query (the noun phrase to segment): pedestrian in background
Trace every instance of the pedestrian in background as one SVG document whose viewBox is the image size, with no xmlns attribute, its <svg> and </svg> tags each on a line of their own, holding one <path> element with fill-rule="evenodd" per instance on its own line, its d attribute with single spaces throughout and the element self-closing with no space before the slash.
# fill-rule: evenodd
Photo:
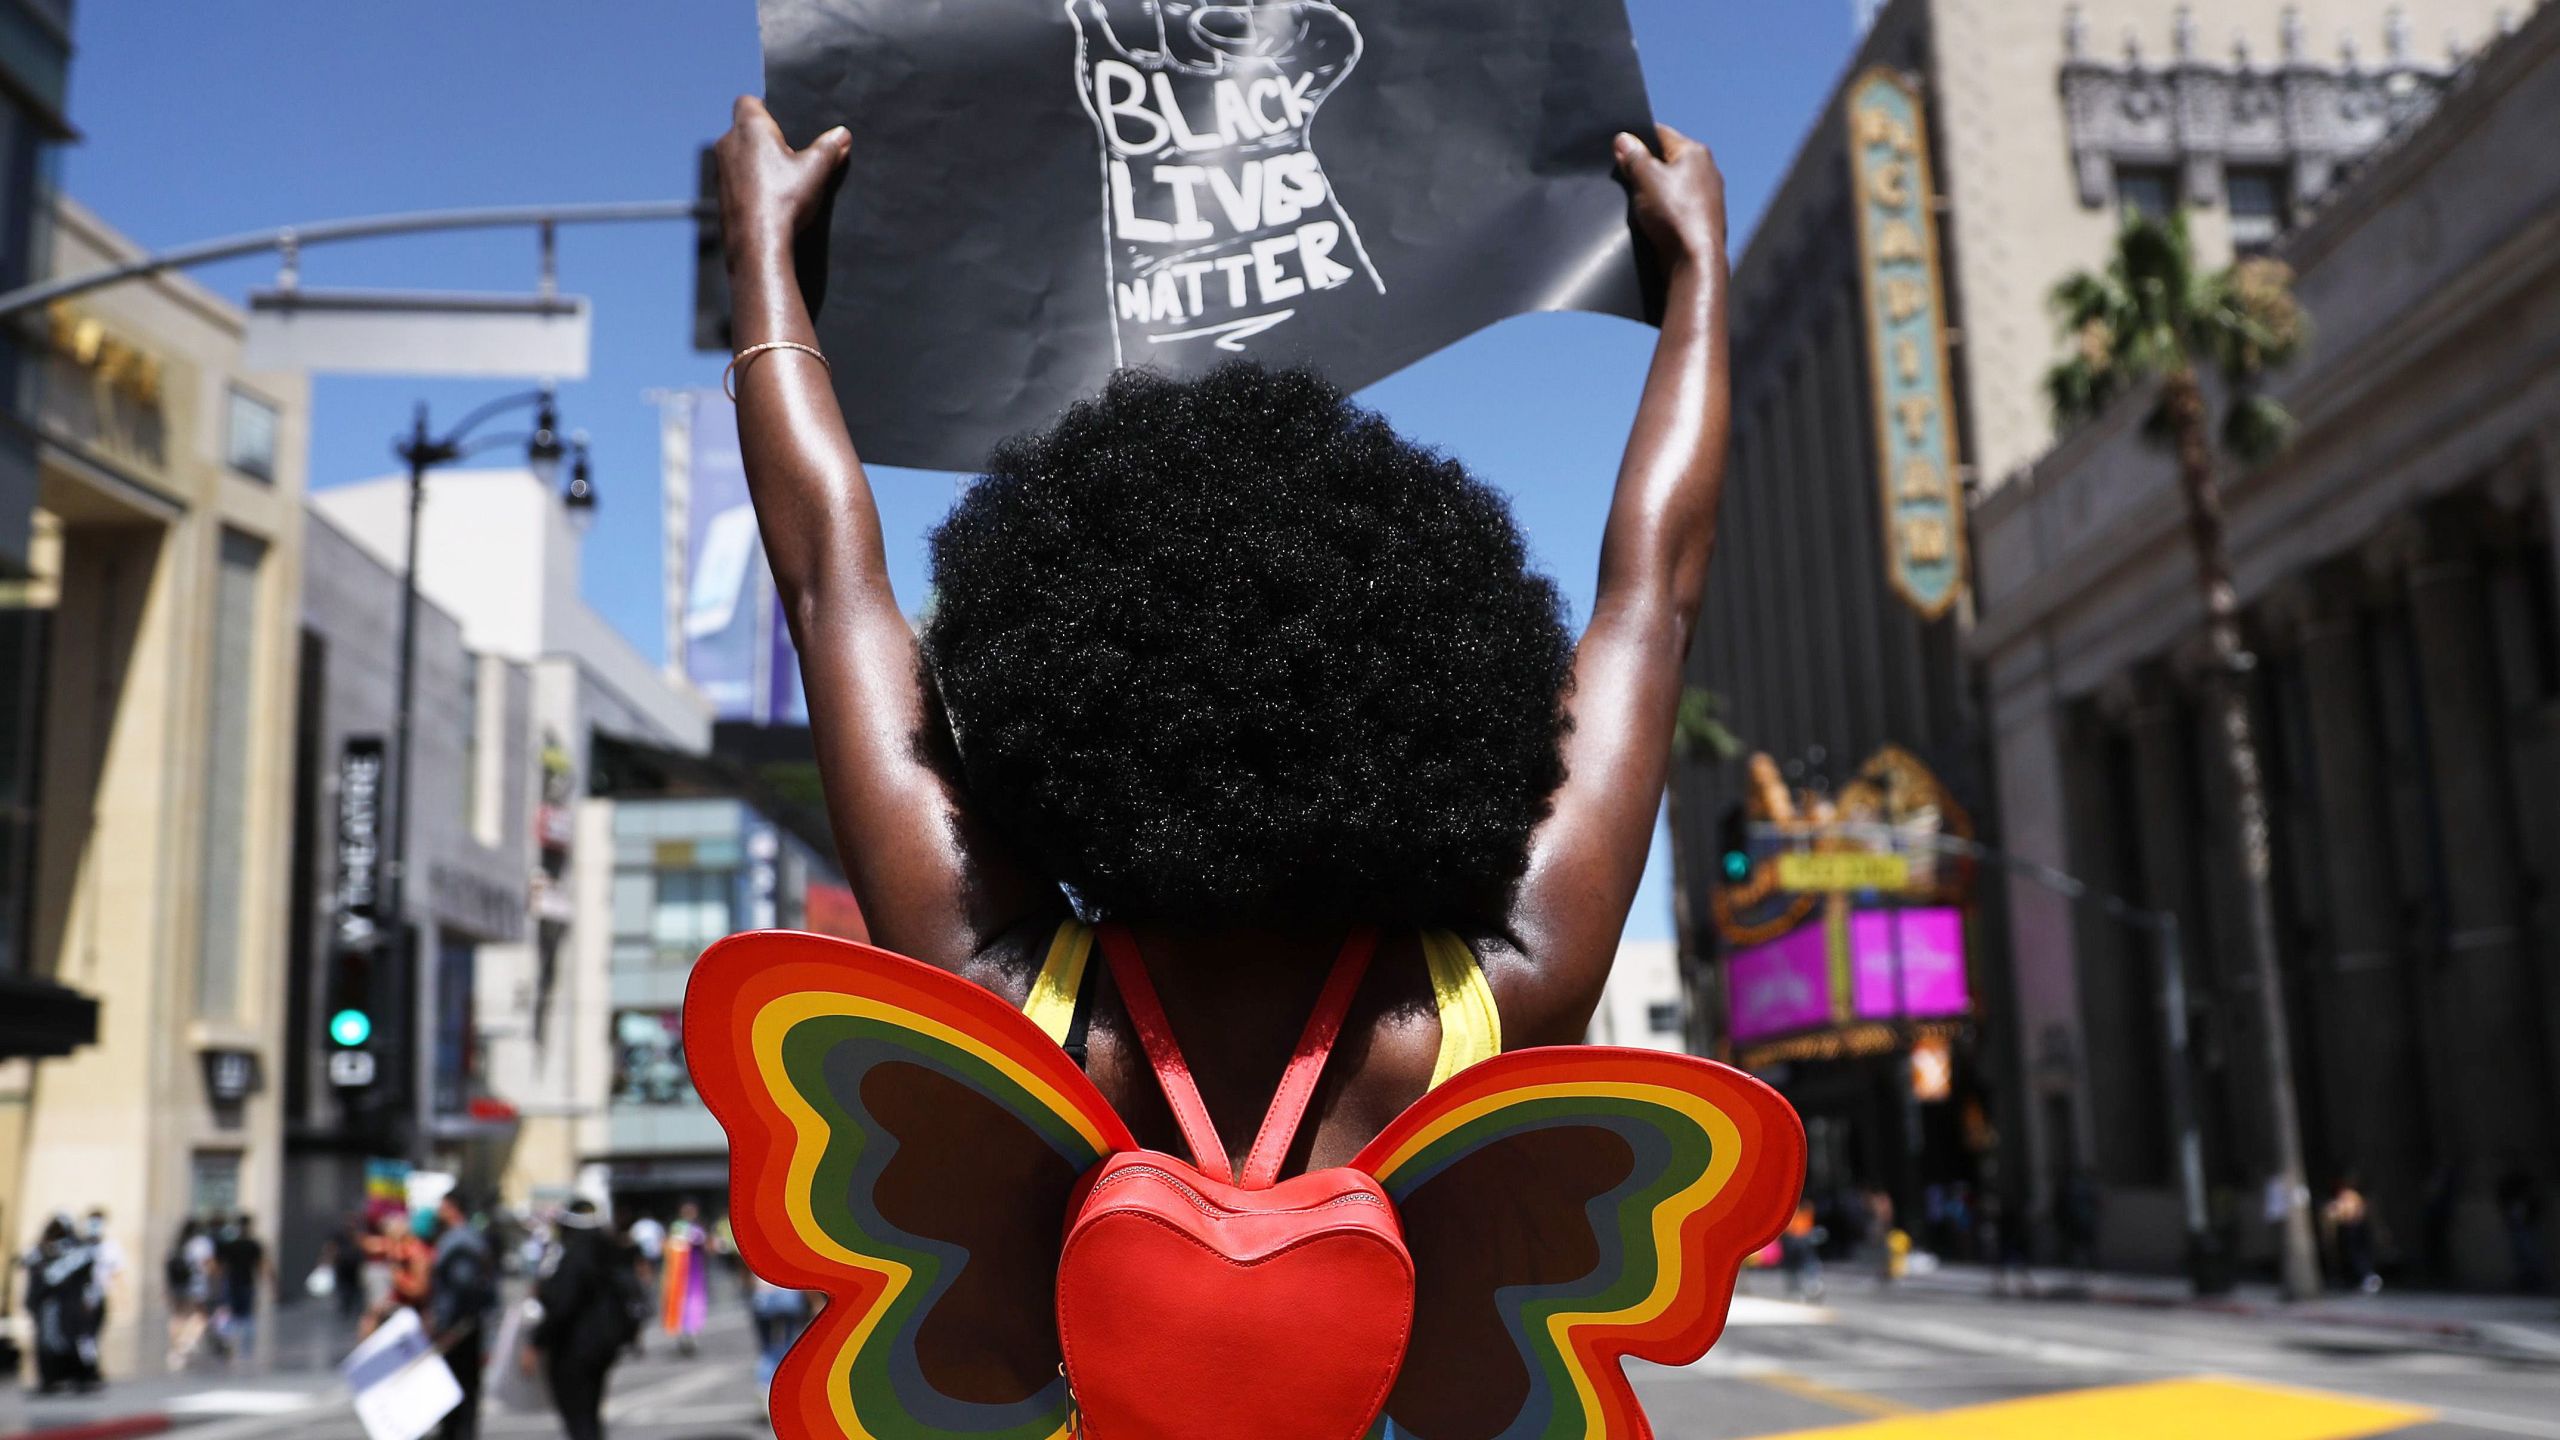
<svg viewBox="0 0 2560 1440">
<path fill-rule="evenodd" d="M 2358 1177 L 2351 1173 L 2339 1180 L 2321 1209 L 2320 1218 L 2336 1258 L 2341 1282 L 2366 1294 L 2378 1293 L 2382 1286 L 2376 1263 L 2376 1249 L 2373 1218 Z"/>
<path fill-rule="evenodd" d="M 46 1224 L 36 1248 L 22 1260 L 27 1273 L 26 1302 L 32 1324 L 39 1394 L 54 1394 L 69 1390 L 85 1393 L 96 1390 L 102 1382 L 98 1367 L 98 1319 L 95 1254 L 67 1216 L 56 1215 Z"/>
<path fill-rule="evenodd" d="M 665 1228 L 660 1276 L 661 1327 L 674 1338 L 680 1354 L 690 1357 L 696 1352 L 697 1338 L 707 1321 L 710 1254 L 708 1231 L 699 1223 L 699 1207 L 692 1201 L 683 1202 L 675 1222 Z"/>
<path fill-rule="evenodd" d="M 361 1319 L 369 1299 L 365 1289 L 366 1269 L 360 1216 L 351 1216 L 342 1223 L 339 1231 L 329 1242 L 326 1258 L 333 1277 L 333 1292 L 340 1320 L 351 1323 Z"/>
<path fill-rule="evenodd" d="M 2085 1168 L 2074 1168 L 2062 1182 L 2055 1203 L 2055 1223 L 2063 1248 L 2064 1265 L 2085 1277 L 2096 1270 L 2100 1203 L 2095 1180 Z"/>
<path fill-rule="evenodd" d="M 477 1440 L 489 1320 L 499 1301 L 497 1261 L 488 1241 L 470 1221 L 468 1211 L 453 1192 L 442 1197 L 435 1213 L 436 1228 L 427 1319 L 430 1338 L 443 1354 L 463 1394 L 459 1405 L 446 1416 L 438 1433 L 445 1440 Z"/>
<path fill-rule="evenodd" d="M 104 1207 L 92 1207 L 82 1223 L 81 1234 L 92 1253 L 98 1332 L 103 1336 L 115 1303 L 120 1298 L 123 1277 L 128 1267 L 126 1253 L 110 1232 Z"/>
<path fill-rule="evenodd" d="M 207 1224 L 192 1216 L 182 1223 L 163 1261 L 165 1287 L 169 1297 L 167 1369 L 175 1371 L 183 1370 L 207 1337 L 210 1327 L 213 1244 Z"/>
<path fill-rule="evenodd" d="M 611 1230 L 592 1200 L 575 1200 L 557 1219 L 558 1245 L 535 1289 L 543 1311 L 523 1363 L 545 1373 L 567 1440 L 603 1440 L 601 1411 L 612 1366 L 638 1333 L 646 1304 L 633 1247 Z"/>
<path fill-rule="evenodd" d="M 214 1251 L 220 1282 L 216 1327 L 229 1357 L 235 1361 L 254 1349 L 262 1290 L 272 1279 L 272 1263 L 247 1211 L 235 1213 L 222 1231 Z"/>
<path fill-rule="evenodd" d="M 749 1306 L 759 1343 L 758 1398 L 770 1419 L 770 1394 L 780 1363 L 805 1327 L 809 1316 L 807 1298 L 802 1292 L 775 1285 L 748 1271 Z"/>
<path fill-rule="evenodd" d="M 2507 1234 L 2516 1289 L 2523 1294 L 2542 1294 L 2549 1283 L 2541 1233 L 2543 1206 L 2541 1192 L 2530 1175 L 2520 1168 L 2510 1170 L 2501 1177 L 2497 1189 L 2498 1211 Z"/>
</svg>

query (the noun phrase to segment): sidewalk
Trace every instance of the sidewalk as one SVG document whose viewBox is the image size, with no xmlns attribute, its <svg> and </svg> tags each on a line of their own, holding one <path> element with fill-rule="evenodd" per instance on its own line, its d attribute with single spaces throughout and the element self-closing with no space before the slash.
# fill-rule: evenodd
<svg viewBox="0 0 2560 1440">
<path fill-rule="evenodd" d="M 1943 1262 L 1927 1273 L 1908 1275 L 1893 1287 L 1917 1294 L 2031 1302 L 2045 1300 L 2181 1309 L 2317 1326 L 2390 1332 L 2517 1360 L 2560 1365 L 2560 1301 L 2547 1297 L 2390 1290 L 2371 1295 L 2336 1292 L 2305 1302 L 2287 1302 L 2272 1283 L 2246 1281 L 2222 1297 L 2196 1297 L 2182 1277 L 2074 1272 L 2048 1267 L 2035 1270 L 2032 1296 L 2002 1295 L 1991 1267 Z M 1835 1282 L 1864 1275 L 1881 1289 L 1883 1284 L 1853 1262 L 1830 1271 Z"/>
<path fill-rule="evenodd" d="M 305 1304 L 288 1307 L 266 1317 L 261 1356 L 228 1364 L 202 1359 L 183 1372 L 121 1377 L 111 1375 L 107 1386 L 92 1394 L 39 1397 L 29 1385 L 0 1387 L 0 1440 L 127 1440 L 215 1422 L 234 1422 L 251 1434 L 277 1418 L 340 1400 L 334 1363 L 352 1344 L 352 1328 L 329 1307 Z"/>
</svg>

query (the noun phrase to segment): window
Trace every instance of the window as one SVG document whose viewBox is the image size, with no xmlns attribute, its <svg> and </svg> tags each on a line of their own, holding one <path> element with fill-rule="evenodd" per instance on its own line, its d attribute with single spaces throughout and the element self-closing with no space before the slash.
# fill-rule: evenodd
<svg viewBox="0 0 2560 1440">
<path fill-rule="evenodd" d="M 38 607 L 22 595 L 0 586 L 0 977 L 29 970 L 26 948 L 30 944 L 41 771 L 37 756 L 51 609 Z"/>
<path fill-rule="evenodd" d="M 2173 168 L 2160 166 L 2120 166 L 2117 172 L 2117 196 L 2120 216 L 2126 220 L 2138 215 L 2165 220 L 2176 210 L 2178 198 L 2177 176 Z"/>
<path fill-rule="evenodd" d="M 649 938 L 661 952 L 684 952 L 689 959 L 707 946 L 733 932 L 734 870 L 667 870 L 657 875 Z"/>
<path fill-rule="evenodd" d="M 2266 251 L 2290 226 L 2289 199 L 2290 181 L 2284 170 L 2268 168 L 2231 168 L 2226 176 L 2227 206 L 2235 250 L 2244 255 Z"/>
<path fill-rule="evenodd" d="M 256 538 L 227 528 L 221 533 L 215 584 L 205 789 L 200 815 L 201 908 L 196 997 L 200 1016 L 230 1019 L 238 1014 L 241 989 L 243 894 L 246 864 L 252 701 L 255 688 L 261 570 L 266 546 Z"/>
<path fill-rule="evenodd" d="M 229 467 L 260 481 L 274 482 L 279 416 L 276 406 L 237 387 L 229 392 L 228 424 L 225 454 Z"/>
<path fill-rule="evenodd" d="M 236 1213 L 240 1207 L 242 1155 L 236 1151 L 198 1151 L 191 1157 L 189 1177 L 190 1202 L 193 1214 L 201 1218 Z"/>
<path fill-rule="evenodd" d="M 613 1023 L 613 1102 L 620 1105 L 673 1106 L 692 1103 L 693 1092 L 683 1054 L 680 1012 L 666 1009 L 617 1011 Z"/>
</svg>

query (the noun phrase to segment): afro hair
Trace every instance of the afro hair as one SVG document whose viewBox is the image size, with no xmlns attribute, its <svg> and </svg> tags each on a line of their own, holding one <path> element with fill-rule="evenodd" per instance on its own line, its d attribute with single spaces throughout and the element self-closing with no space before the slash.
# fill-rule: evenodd
<svg viewBox="0 0 2560 1440">
<path fill-rule="evenodd" d="M 930 541 L 935 596 L 922 647 L 951 724 L 963 786 L 975 811 L 1019 855 L 1096 917 L 1212 926 L 1459 925 L 1499 922 L 1561 779 L 1572 644 L 1555 584 L 1534 570 L 1505 498 L 1452 460 L 1410 442 L 1313 373 L 1234 362 L 1192 382 L 1127 370 L 1049 430 L 1002 446 Z"/>
</svg>

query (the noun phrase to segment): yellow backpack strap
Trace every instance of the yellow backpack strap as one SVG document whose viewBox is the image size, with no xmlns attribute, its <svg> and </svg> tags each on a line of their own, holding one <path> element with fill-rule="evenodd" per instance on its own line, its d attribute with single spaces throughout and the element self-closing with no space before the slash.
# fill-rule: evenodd
<svg viewBox="0 0 2560 1440">
<path fill-rule="evenodd" d="M 1421 937 L 1443 1034 L 1432 1082 L 1434 1089 L 1469 1067 L 1502 1053 L 1501 1024 L 1491 987 L 1477 957 L 1462 939 L 1445 931 L 1425 931 Z"/>
<path fill-rule="evenodd" d="M 1023 1013 L 1055 1042 L 1064 1047 L 1068 1043 L 1095 933 L 1085 925 L 1070 919 L 1056 930 L 1041 970 L 1023 1006 Z"/>
</svg>

